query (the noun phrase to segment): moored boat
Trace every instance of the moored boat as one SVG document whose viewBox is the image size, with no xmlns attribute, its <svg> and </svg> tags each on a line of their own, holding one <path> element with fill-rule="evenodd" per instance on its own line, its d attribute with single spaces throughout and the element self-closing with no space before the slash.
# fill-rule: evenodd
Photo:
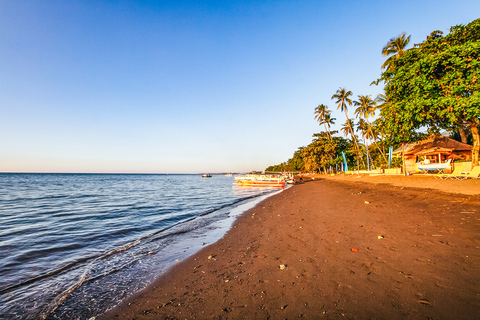
<svg viewBox="0 0 480 320">
<path fill-rule="evenodd" d="M 233 179 L 241 186 L 245 186 L 266 187 L 285 187 L 285 178 L 281 176 L 269 175 L 248 175 L 244 176 L 237 176 Z"/>
</svg>

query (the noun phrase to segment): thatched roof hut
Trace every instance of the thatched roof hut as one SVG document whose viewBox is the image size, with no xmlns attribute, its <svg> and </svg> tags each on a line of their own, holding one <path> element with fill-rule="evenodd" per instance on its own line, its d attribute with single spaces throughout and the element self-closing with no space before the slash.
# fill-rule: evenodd
<svg viewBox="0 0 480 320">
<path fill-rule="evenodd" d="M 402 155 L 402 151 L 404 151 L 406 171 L 414 171 L 417 169 L 415 165 L 419 160 L 429 159 L 436 162 L 445 161 L 449 158 L 467 160 L 471 159 L 471 154 L 472 146 L 449 138 L 442 135 L 432 135 L 426 139 L 412 144 L 406 144 L 403 149 L 401 148 L 396 149 L 393 153 L 395 155 Z"/>
</svg>

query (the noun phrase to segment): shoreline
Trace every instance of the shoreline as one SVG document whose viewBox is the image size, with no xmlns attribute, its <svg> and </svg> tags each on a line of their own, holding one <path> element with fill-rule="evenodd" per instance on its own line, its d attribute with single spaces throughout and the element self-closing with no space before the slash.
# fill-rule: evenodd
<svg viewBox="0 0 480 320">
<path fill-rule="evenodd" d="M 332 319 L 341 318 L 359 319 L 376 318 L 400 319 L 425 317 L 474 319 L 480 311 L 480 229 L 479 225 L 480 201 L 473 195 L 448 193 L 418 187 L 433 181 L 420 181 L 420 177 L 394 177 L 369 183 L 374 177 L 357 178 L 336 176 L 317 178 L 313 181 L 295 186 L 266 199 L 237 218 L 232 228 L 219 240 L 178 264 L 144 290 L 131 297 L 98 319 L 213 319 L 317 318 L 321 316 Z M 470 185 L 464 184 L 468 192 L 472 193 Z M 470 181 L 475 190 L 478 181 Z M 415 187 L 405 186 L 407 181 Z"/>
</svg>

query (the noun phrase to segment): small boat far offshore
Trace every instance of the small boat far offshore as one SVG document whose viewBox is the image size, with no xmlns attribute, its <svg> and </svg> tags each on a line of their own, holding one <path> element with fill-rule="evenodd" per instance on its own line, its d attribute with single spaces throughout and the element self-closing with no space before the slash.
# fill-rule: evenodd
<svg viewBox="0 0 480 320">
<path fill-rule="evenodd" d="M 281 176 L 269 175 L 255 175 L 251 174 L 244 176 L 237 176 L 233 179 L 241 186 L 266 187 L 285 187 L 285 178 Z"/>
</svg>

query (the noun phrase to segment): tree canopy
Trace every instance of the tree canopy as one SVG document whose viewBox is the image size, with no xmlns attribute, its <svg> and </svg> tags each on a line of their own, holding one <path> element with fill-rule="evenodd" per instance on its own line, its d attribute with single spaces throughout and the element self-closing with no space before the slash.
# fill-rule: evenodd
<svg viewBox="0 0 480 320">
<path fill-rule="evenodd" d="M 480 138 L 478 132 L 478 127 L 480 123 L 480 50 L 480 18 L 466 25 L 458 25 L 451 28 L 449 34 L 444 37 L 440 31 L 433 31 L 425 41 L 411 49 L 404 51 L 402 55 L 396 57 L 395 63 L 383 72 L 380 79 L 384 81 L 387 100 L 382 106 L 381 115 L 384 121 L 385 131 L 390 134 L 393 141 L 400 142 L 414 141 L 418 139 L 417 129 L 424 128 L 433 131 L 450 128 L 456 126 L 468 125 L 471 130 L 474 142 L 472 153 L 472 158 L 474 165 L 478 165 L 478 157 L 480 145 Z"/>
</svg>

